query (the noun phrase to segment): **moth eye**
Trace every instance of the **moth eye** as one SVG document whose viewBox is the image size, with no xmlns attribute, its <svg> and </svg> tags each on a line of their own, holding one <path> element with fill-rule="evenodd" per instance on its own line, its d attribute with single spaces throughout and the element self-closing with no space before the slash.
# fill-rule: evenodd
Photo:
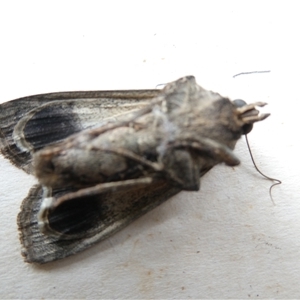
<svg viewBox="0 0 300 300">
<path fill-rule="evenodd" d="M 243 100 L 239 99 L 235 99 L 237 100 L 233 100 L 233 104 L 237 107 L 242 107 L 248 104 Z"/>
<path fill-rule="evenodd" d="M 248 104 L 244 101 L 245 100 L 237 99 L 233 101 L 233 103 L 237 108 L 242 107 Z M 243 134 L 245 134 L 245 135 L 249 133 L 249 131 L 250 133 L 253 127 L 253 124 L 245 124 L 242 128 Z"/>
</svg>

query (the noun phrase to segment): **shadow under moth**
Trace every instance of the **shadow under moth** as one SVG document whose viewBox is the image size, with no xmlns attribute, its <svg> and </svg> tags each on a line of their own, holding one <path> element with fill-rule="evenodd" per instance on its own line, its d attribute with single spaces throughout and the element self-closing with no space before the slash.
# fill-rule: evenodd
<svg viewBox="0 0 300 300">
<path fill-rule="evenodd" d="M 200 178 L 214 166 L 223 162 L 229 166 L 239 165 L 240 161 L 233 153 L 234 146 L 241 136 L 251 131 L 253 124 L 266 118 L 270 114 L 261 114 L 254 108 L 266 105 L 261 102 L 247 104 L 241 100 L 232 101 L 197 85 L 194 76 L 187 76 L 168 84 L 161 90 L 142 90 L 67 92 L 36 95 L 7 102 L 0 106 L 0 146 L 2 154 L 18 167 L 31 174 L 35 175 L 39 183 L 31 188 L 28 195 L 23 201 L 17 221 L 22 245 L 22 253 L 27 263 L 45 263 L 60 259 L 79 252 L 108 237 L 180 191 L 198 191 L 200 186 Z"/>
</svg>

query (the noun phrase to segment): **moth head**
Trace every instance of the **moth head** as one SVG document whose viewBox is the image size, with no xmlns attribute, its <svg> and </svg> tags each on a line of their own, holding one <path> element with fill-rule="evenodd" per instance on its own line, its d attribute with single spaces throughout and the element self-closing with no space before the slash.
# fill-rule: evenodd
<svg viewBox="0 0 300 300">
<path fill-rule="evenodd" d="M 232 102 L 236 106 L 237 110 L 238 117 L 241 119 L 244 124 L 242 127 L 243 133 L 243 134 L 247 134 L 251 131 L 253 127 L 253 123 L 266 119 L 270 114 L 260 114 L 260 113 L 255 107 L 257 106 L 262 107 L 266 105 L 268 103 L 260 102 L 259 102 L 248 104 L 243 100 L 239 99 L 237 99 Z"/>
</svg>

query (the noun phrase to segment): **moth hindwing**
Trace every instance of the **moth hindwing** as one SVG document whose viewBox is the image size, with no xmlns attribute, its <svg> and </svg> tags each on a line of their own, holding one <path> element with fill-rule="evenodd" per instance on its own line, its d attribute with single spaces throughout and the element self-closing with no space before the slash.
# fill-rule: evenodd
<svg viewBox="0 0 300 300">
<path fill-rule="evenodd" d="M 252 128 L 252 124 L 266 118 L 269 114 L 260 114 L 254 107 L 266 105 L 260 102 L 247 105 L 243 100 L 232 101 L 197 85 L 193 76 L 188 76 L 168 84 L 161 90 L 70 92 L 38 95 L 19 99 L 5 103 L 0 106 L 0 145 L 2 154 L 18 167 L 36 176 L 39 183 L 30 190 L 28 195 L 23 201 L 18 219 L 23 254 L 26 262 L 47 263 L 76 253 L 110 236 L 137 218 L 182 190 L 195 191 L 199 189 L 201 177 L 215 165 L 223 162 L 230 166 L 238 165 L 239 161 L 232 151 L 241 135 L 249 132 Z"/>
</svg>

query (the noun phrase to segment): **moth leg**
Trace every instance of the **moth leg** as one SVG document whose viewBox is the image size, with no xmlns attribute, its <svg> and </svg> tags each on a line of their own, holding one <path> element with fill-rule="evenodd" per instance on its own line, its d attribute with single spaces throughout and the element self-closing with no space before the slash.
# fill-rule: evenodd
<svg viewBox="0 0 300 300">
<path fill-rule="evenodd" d="M 78 234 L 74 235 L 70 234 L 67 235 L 57 231 L 52 228 L 49 223 L 49 216 L 56 208 L 65 203 L 69 201 L 81 199 L 110 192 L 118 193 L 119 192 L 125 192 L 134 188 L 137 189 L 142 188 L 151 184 L 157 183 L 161 182 L 161 180 L 148 177 L 141 178 L 135 179 L 116 182 L 111 182 L 99 184 L 92 187 L 81 189 L 75 192 L 71 192 L 57 198 L 53 197 L 49 197 L 49 191 L 47 187 L 45 190 L 44 195 L 47 195 L 48 197 L 43 198 L 39 213 L 38 214 L 38 225 L 41 232 L 50 236 L 66 239 L 74 239 L 74 237 L 78 238 L 80 236 Z"/>
<path fill-rule="evenodd" d="M 175 148 L 185 148 L 192 149 L 201 154 L 209 157 L 213 159 L 217 162 L 225 162 L 227 165 L 232 166 L 238 165 L 240 163 L 239 159 L 235 156 L 233 152 L 230 148 L 210 139 L 206 138 L 197 138 L 197 140 L 190 140 L 192 139 L 185 140 L 181 140 L 170 145 Z"/>
<path fill-rule="evenodd" d="M 162 159 L 165 169 L 170 180 L 184 190 L 198 191 L 200 187 L 200 177 L 204 174 L 214 165 L 222 161 L 231 166 L 237 165 L 241 162 L 238 159 L 229 148 L 208 138 L 199 138 L 195 140 L 188 139 L 184 140 L 180 140 L 172 144 L 166 154 Z M 208 164 L 203 163 L 204 159 Z M 198 166 L 202 164 L 202 169 Z M 202 159 L 201 163 L 198 162 Z"/>
<path fill-rule="evenodd" d="M 151 168 L 155 171 L 162 171 L 163 169 L 163 165 L 159 163 L 153 162 L 142 157 L 143 156 L 138 155 L 133 152 L 123 148 L 119 148 L 115 149 L 111 148 L 99 148 L 101 147 L 94 148 L 94 147 L 90 149 L 99 151 L 100 150 L 104 152 L 108 152 L 120 155 L 120 156 L 128 158 L 137 162 L 145 166 L 147 166 Z"/>
<path fill-rule="evenodd" d="M 163 158 L 163 162 L 169 178 L 174 183 L 183 190 L 198 191 L 200 187 L 200 170 L 196 159 L 190 152 L 185 149 L 172 149 L 169 153 L 169 150 Z"/>
</svg>

